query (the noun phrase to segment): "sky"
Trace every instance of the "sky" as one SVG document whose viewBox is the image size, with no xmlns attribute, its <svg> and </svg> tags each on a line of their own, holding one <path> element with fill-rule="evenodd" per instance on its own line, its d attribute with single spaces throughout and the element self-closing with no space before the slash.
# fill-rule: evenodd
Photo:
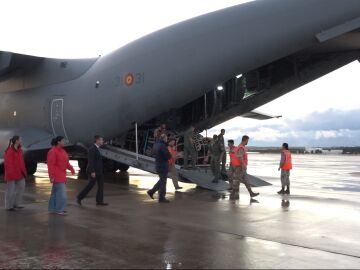
<svg viewBox="0 0 360 270">
<path fill-rule="evenodd" d="M 59 58 L 84 58 L 104 55 L 140 37 L 165 27 L 193 17 L 248 1 L 234 0 L 207 0 L 185 1 L 157 0 L 134 0 L 130 1 L 110 0 L 71 0 L 54 1 L 42 0 L 0 0 L 1 13 L 0 20 L 1 29 L 0 42 L 0 51 L 8 51 L 26 54 Z M 347 66 L 333 72 L 286 95 L 257 109 L 262 112 L 273 115 L 282 115 L 282 118 L 264 121 L 254 120 L 237 117 L 208 131 L 209 135 L 216 133 L 222 128 L 227 129 L 226 139 L 234 139 L 238 142 L 243 134 L 250 135 L 252 146 L 277 146 L 286 141 L 292 146 L 360 146 L 360 62 L 353 62 Z"/>
</svg>

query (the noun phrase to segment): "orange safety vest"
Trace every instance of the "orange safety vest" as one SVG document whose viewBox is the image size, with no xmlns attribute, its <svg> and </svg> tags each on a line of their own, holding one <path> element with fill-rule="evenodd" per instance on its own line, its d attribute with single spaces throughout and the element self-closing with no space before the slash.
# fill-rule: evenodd
<svg viewBox="0 0 360 270">
<path fill-rule="evenodd" d="M 177 151 L 173 149 L 173 147 L 168 146 L 168 151 L 170 152 L 171 156 L 171 157 L 168 162 L 169 162 L 169 165 L 174 165 L 176 161 Z"/>
<path fill-rule="evenodd" d="M 248 165 L 248 155 L 246 147 L 244 145 L 241 144 L 238 146 L 238 150 L 242 149 L 243 151 L 243 160 L 245 164 L 245 167 L 249 166 Z M 242 161 L 240 160 L 239 160 L 240 162 L 240 166 Z"/>
<path fill-rule="evenodd" d="M 237 147 L 233 147 L 233 149 L 231 149 L 229 153 L 230 159 L 230 166 L 235 167 L 239 167 L 241 166 L 241 162 L 237 156 L 238 150 L 238 148 Z"/>
<path fill-rule="evenodd" d="M 288 150 L 284 150 L 283 152 L 285 156 L 285 161 L 281 168 L 281 169 L 286 170 L 291 170 L 292 168 L 292 161 L 291 152 Z"/>
</svg>

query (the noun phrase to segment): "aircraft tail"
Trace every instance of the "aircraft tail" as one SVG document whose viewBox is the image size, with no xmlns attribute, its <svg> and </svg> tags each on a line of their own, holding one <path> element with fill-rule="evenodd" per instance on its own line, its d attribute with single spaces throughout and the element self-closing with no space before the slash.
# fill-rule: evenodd
<svg viewBox="0 0 360 270">
<path fill-rule="evenodd" d="M 0 51 L 0 93 L 10 92 L 33 88 L 54 84 L 76 79 L 82 75 L 96 62 L 97 58 L 89 59 L 57 59 L 33 56 Z"/>
</svg>

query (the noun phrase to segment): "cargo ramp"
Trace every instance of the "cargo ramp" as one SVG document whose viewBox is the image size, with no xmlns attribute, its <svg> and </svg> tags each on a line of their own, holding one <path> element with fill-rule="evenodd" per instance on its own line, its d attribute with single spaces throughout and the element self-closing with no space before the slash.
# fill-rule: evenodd
<svg viewBox="0 0 360 270">
<path fill-rule="evenodd" d="M 150 172 L 156 174 L 155 163 L 155 159 L 151 157 L 143 155 L 138 154 L 121 148 L 109 145 L 107 145 L 100 149 L 102 156 L 111 160 L 125 164 L 135 168 Z M 176 164 L 176 168 L 179 174 L 181 182 L 188 182 L 193 183 L 202 188 L 215 191 L 224 191 L 229 189 L 229 184 L 225 181 L 219 181 L 219 183 L 212 183 L 213 177 L 212 173 L 208 166 L 200 166 L 195 170 L 185 170 Z M 252 186 L 256 187 L 265 186 L 271 185 L 271 184 L 259 178 L 249 175 L 249 179 Z"/>
</svg>

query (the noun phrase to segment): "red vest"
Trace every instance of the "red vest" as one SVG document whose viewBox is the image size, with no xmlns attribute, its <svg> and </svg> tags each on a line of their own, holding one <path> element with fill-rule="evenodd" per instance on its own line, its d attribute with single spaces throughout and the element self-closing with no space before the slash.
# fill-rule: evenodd
<svg viewBox="0 0 360 270">
<path fill-rule="evenodd" d="M 281 168 L 281 169 L 286 170 L 291 170 L 292 168 L 292 161 L 291 152 L 288 150 L 284 150 L 283 152 L 285 156 L 285 161 Z"/>
<path fill-rule="evenodd" d="M 237 156 L 238 152 L 238 148 L 237 147 L 233 147 L 230 151 L 229 153 L 230 159 L 230 166 L 235 167 L 239 167 L 241 166 L 241 162 Z"/>
<path fill-rule="evenodd" d="M 169 165 L 175 165 L 177 153 L 177 151 L 173 149 L 173 147 L 168 146 L 168 150 L 171 155 L 171 158 L 169 160 Z"/>
<path fill-rule="evenodd" d="M 244 162 L 245 167 L 249 166 L 248 165 L 248 155 L 246 147 L 244 145 L 240 144 L 238 147 L 239 152 L 241 148 L 243 150 L 243 154 L 242 158 Z M 240 165 L 242 165 L 241 162 L 242 162 L 240 159 Z"/>
</svg>

